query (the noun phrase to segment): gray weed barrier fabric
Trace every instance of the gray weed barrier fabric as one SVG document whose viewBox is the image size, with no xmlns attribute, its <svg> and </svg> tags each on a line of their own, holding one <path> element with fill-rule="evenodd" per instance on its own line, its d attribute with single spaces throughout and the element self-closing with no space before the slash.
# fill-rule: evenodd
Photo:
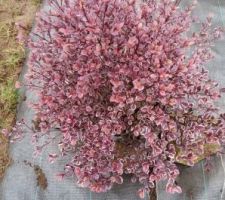
<svg viewBox="0 0 225 200">
<path fill-rule="evenodd" d="M 30 142 L 30 136 L 27 134 L 25 138 L 20 142 L 11 145 L 11 155 L 13 162 L 7 171 L 6 175 L 0 186 L 0 199 L 3 200 L 139 200 L 136 192 L 140 185 L 129 183 L 129 176 L 122 185 L 116 185 L 109 192 L 100 194 L 92 193 L 88 189 L 78 188 L 73 178 L 67 178 L 61 182 L 55 178 L 55 174 L 63 170 L 65 160 L 61 159 L 52 164 L 48 163 L 48 153 L 56 152 L 57 145 L 51 144 L 38 158 L 33 158 L 33 147 Z M 162 182 L 157 185 L 157 192 L 158 200 L 225 200 L 225 156 L 219 156 L 212 159 L 214 165 L 212 170 L 207 173 L 204 169 L 204 160 L 193 167 L 181 167 L 181 175 L 177 181 L 183 190 L 183 194 L 172 195 L 165 192 L 165 184 Z M 225 0 L 199 0 L 199 3 L 194 13 L 202 20 L 210 13 L 214 13 L 213 24 L 217 26 L 225 26 Z M 209 68 L 211 78 L 219 82 L 220 86 L 225 86 L 225 39 L 217 42 L 213 49 L 216 58 L 209 64 Z M 27 102 L 34 102 L 38 100 L 36 96 L 31 91 L 26 88 L 21 88 L 21 95 L 26 97 L 27 100 L 22 102 L 18 108 L 18 119 L 24 118 L 30 125 L 35 113 L 28 107 Z M 37 177 L 33 168 L 26 164 L 26 161 L 40 166 L 46 176 L 48 185 L 45 190 L 37 185 Z M 222 111 L 225 111 L 225 95 L 222 100 L 218 103 Z M 21 76 L 22 81 L 27 70 L 27 66 L 25 64 Z M 183 5 L 192 1 L 189 0 L 183 0 Z M 149 200 L 149 197 L 144 198 Z"/>
</svg>

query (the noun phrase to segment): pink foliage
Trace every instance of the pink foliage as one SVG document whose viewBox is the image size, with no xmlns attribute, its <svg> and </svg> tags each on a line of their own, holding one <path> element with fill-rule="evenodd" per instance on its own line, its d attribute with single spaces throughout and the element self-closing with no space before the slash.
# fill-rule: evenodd
<svg viewBox="0 0 225 200">
<path fill-rule="evenodd" d="M 202 152 L 204 144 L 215 142 L 221 145 L 225 144 L 225 134 L 224 115 L 219 115 L 219 111 L 214 105 L 214 100 L 220 98 L 218 84 L 211 80 L 205 67 L 206 62 L 213 58 L 210 48 L 211 42 L 221 37 L 222 29 L 218 28 L 212 29 L 210 16 L 200 27 L 199 32 L 192 33 L 190 29 L 195 20 L 191 17 L 194 4 L 182 10 L 171 0 L 147 0 L 141 3 L 128 0 L 62 0 L 58 2 L 54 0 L 49 0 L 52 10 L 40 12 L 37 18 L 33 38 L 29 42 L 30 53 L 29 58 L 29 85 L 38 92 L 40 99 L 34 106 L 40 119 L 41 134 L 47 133 L 51 128 L 58 127 L 61 131 L 59 147 L 63 155 L 71 156 L 71 162 L 67 166 L 65 174 L 70 175 L 76 174 L 78 184 L 83 187 L 87 187 L 96 192 L 104 192 L 110 189 L 114 183 L 123 183 L 122 173 L 134 174 L 132 180 L 138 180 L 143 184 L 143 188 L 139 190 L 140 197 L 144 198 L 144 194 L 150 190 L 160 180 L 168 179 L 167 192 L 181 192 L 181 188 L 177 186 L 175 180 L 179 173 L 175 162 L 176 148 L 182 149 L 183 154 L 179 156 L 191 163 L 196 156 L 192 150 L 197 148 Z M 124 143 L 141 153 L 137 154 L 131 152 L 122 158 L 116 158 L 116 142 Z M 191 114 L 199 113 L 198 120 L 183 118 Z M 213 125 L 205 123 L 214 117 L 218 121 Z M 50 156 L 51 162 L 57 156 Z M 191 54 L 186 53 L 191 49 Z"/>
</svg>

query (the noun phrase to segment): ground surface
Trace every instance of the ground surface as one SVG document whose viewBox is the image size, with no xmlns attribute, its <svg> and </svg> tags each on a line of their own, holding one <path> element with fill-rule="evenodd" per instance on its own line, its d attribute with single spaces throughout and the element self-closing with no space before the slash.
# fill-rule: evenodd
<svg viewBox="0 0 225 200">
<path fill-rule="evenodd" d="M 15 23 L 22 23 L 29 30 L 32 25 L 33 19 L 36 11 L 40 4 L 40 0 L 0 0 L 0 65 L 0 130 L 4 128 L 10 129 L 13 124 L 15 120 L 16 112 L 16 108 L 19 98 L 17 91 L 15 87 L 15 83 L 18 78 L 20 71 L 25 59 L 25 52 L 23 43 L 18 42 L 17 37 L 18 33 L 18 29 Z M 0 134 L 0 178 L 2 177 L 5 171 L 6 167 L 10 164 L 10 160 L 8 152 L 8 142 L 4 136 Z M 28 34 L 24 32 L 25 35 Z"/>
</svg>

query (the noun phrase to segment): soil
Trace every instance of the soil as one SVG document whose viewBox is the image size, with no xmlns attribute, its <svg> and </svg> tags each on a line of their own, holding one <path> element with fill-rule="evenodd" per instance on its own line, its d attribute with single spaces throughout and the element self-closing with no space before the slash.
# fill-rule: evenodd
<svg viewBox="0 0 225 200">
<path fill-rule="evenodd" d="M 44 190 L 47 188 L 48 184 L 46 177 L 43 171 L 38 165 L 34 165 L 34 169 L 37 179 L 37 186 L 38 186 Z"/>
<path fill-rule="evenodd" d="M 38 186 L 42 189 L 45 190 L 47 188 L 48 184 L 47 179 L 44 172 L 43 171 L 40 167 L 41 166 L 35 165 L 34 165 L 30 162 L 25 160 L 24 163 L 29 166 L 33 168 L 36 175 L 37 185 Z"/>
<path fill-rule="evenodd" d="M 0 180 L 2 180 L 4 176 L 6 170 L 9 165 L 10 165 L 11 161 L 10 156 L 9 158 L 8 146 L 8 144 L 9 146 L 8 141 L 4 136 L 0 134 Z"/>
</svg>

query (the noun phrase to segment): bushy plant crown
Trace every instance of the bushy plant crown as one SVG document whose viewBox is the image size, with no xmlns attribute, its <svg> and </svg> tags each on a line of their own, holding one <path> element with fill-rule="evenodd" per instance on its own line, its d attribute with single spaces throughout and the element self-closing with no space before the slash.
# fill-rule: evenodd
<svg viewBox="0 0 225 200">
<path fill-rule="evenodd" d="M 192 166 L 197 156 L 203 153 L 205 145 L 213 143 L 222 146 L 225 141 L 225 134 L 224 115 L 220 114 L 214 103 L 220 96 L 218 84 L 210 79 L 205 68 L 205 63 L 213 57 L 210 51 L 211 42 L 221 37 L 222 28 L 211 28 L 211 19 L 210 15 L 203 24 L 191 16 L 194 3 L 184 9 L 180 9 L 172 0 L 148 0 L 138 2 L 134 0 L 49 0 L 50 10 L 42 10 L 37 17 L 35 30 L 29 44 L 30 51 L 29 60 L 28 85 L 39 93 L 39 102 L 33 105 L 36 110 L 40 125 L 41 133 L 36 131 L 32 138 L 37 140 L 45 134 L 49 138 L 42 146 L 38 146 L 36 150 L 41 150 L 45 145 L 50 143 L 54 138 L 50 136 L 50 130 L 56 126 L 61 130 L 59 146 L 62 156 L 67 155 L 71 160 L 65 167 L 65 173 L 60 175 L 75 175 L 80 186 L 87 187 L 96 192 L 104 192 L 110 189 L 114 183 L 122 184 L 123 180 L 122 174 L 132 174 L 132 182 L 139 181 L 144 186 L 139 191 L 140 197 L 144 197 L 144 192 L 154 187 L 157 181 L 168 179 L 166 190 L 171 193 L 181 192 L 181 188 L 176 184 L 175 179 L 180 174 L 175 161 L 182 159 Z M 198 32 L 191 32 L 192 23 L 199 23 L 199 28 Z M 58 156 L 50 155 L 51 161 Z"/>
</svg>

